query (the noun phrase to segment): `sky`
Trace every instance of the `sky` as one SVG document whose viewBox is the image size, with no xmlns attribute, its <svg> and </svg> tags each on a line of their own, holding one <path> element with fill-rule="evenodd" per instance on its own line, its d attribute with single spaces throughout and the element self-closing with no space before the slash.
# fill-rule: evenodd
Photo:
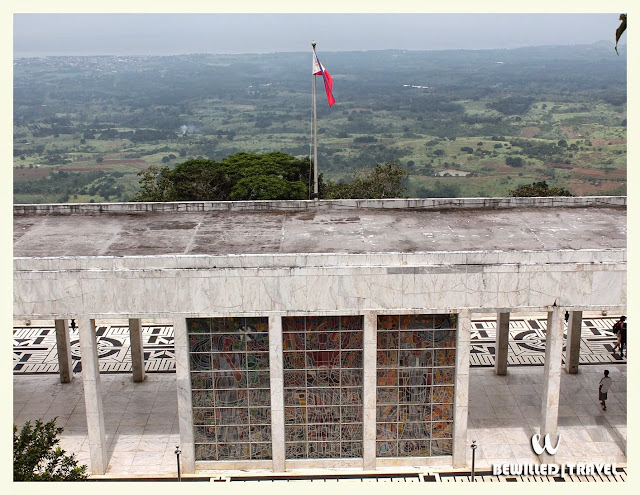
<svg viewBox="0 0 640 495">
<path fill-rule="evenodd" d="M 397 13 L 366 14 L 292 13 L 276 14 L 262 13 L 212 14 L 192 13 L 13 13 L 13 54 L 15 58 L 26 57 L 70 55 L 170 55 L 194 53 L 251 53 L 296 52 L 310 50 L 311 41 L 316 41 L 318 51 L 353 51 L 387 49 L 427 50 L 516 48 L 526 46 L 590 44 L 603 40 L 614 43 L 619 13 L 596 14 L 592 13 L 521 13 L 458 13 L 454 14 L 434 13 L 415 14 Z M 626 43 L 626 32 L 620 43 Z"/>
</svg>

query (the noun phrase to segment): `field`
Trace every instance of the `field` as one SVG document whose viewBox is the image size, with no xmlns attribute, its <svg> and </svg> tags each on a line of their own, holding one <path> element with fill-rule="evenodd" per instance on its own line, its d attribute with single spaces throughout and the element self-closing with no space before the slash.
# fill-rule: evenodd
<svg viewBox="0 0 640 495">
<path fill-rule="evenodd" d="M 319 169 L 325 179 L 348 180 L 353 170 L 395 160 L 408 170 L 407 195 L 414 197 L 505 196 L 519 185 L 545 179 L 552 186 L 566 187 L 575 195 L 626 195 L 626 56 L 617 57 L 608 44 L 570 47 L 539 47 L 509 50 L 411 52 L 397 51 L 323 53 L 323 63 L 333 74 L 336 105 L 328 109 L 323 91 L 318 95 Z M 166 57 L 55 57 L 14 61 L 14 203 L 127 201 L 133 199 L 138 187 L 138 172 L 152 165 L 172 167 L 190 158 L 203 157 L 218 160 L 240 151 L 257 152 L 281 151 L 298 157 L 309 156 L 311 139 L 311 80 L 308 53 L 262 55 L 197 55 Z"/>
</svg>

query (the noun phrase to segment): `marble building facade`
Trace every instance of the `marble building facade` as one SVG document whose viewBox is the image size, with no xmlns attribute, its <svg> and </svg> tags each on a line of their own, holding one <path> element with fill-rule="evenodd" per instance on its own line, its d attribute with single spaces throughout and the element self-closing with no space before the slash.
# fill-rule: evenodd
<svg viewBox="0 0 640 495">
<path fill-rule="evenodd" d="M 560 375 L 577 372 L 580 320 L 583 311 L 626 311 L 626 198 L 607 198 L 510 198 L 466 200 L 421 200 L 85 205 L 17 205 L 14 209 L 14 318 L 55 319 L 61 380 L 70 380 L 69 319 L 78 323 L 92 473 L 104 473 L 108 464 L 95 332 L 96 320 L 129 320 L 134 381 L 144 380 L 140 319 L 160 319 L 173 321 L 181 450 L 184 472 L 212 469 L 266 469 L 278 472 L 299 468 L 348 466 L 365 470 L 414 464 L 466 467 L 470 336 L 472 315 L 498 314 L 496 373 L 505 375 L 509 316 L 516 312 L 547 311 L 545 386 L 541 406 L 541 434 L 556 435 Z M 567 364 L 562 370 L 564 312 L 571 313 L 567 334 Z"/>
</svg>

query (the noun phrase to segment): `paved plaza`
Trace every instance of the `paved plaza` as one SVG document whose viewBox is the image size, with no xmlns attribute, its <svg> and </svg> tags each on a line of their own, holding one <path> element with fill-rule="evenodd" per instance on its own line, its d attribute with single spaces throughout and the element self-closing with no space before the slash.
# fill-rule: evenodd
<svg viewBox="0 0 640 495">
<path fill-rule="evenodd" d="M 175 374 L 156 374 L 148 374 L 144 383 L 134 383 L 128 374 L 110 374 L 101 376 L 109 463 L 106 476 L 148 475 L 153 476 L 176 476 L 175 446 L 179 443 Z M 532 451 L 530 441 L 532 435 L 538 431 L 541 408 L 544 368 L 537 366 L 518 366 L 510 368 L 507 376 L 497 376 L 491 368 L 473 367 L 470 372 L 470 386 L 468 443 L 477 440 L 476 469 L 489 469 L 492 464 L 506 462 L 539 463 Z M 562 440 L 554 462 L 613 462 L 626 466 L 627 408 L 627 381 L 626 364 L 581 366 L 578 375 L 563 374 L 559 412 L 559 430 Z M 80 463 L 89 464 L 89 447 L 81 376 L 76 375 L 71 384 L 61 384 L 55 375 L 14 375 L 13 398 L 13 421 L 20 425 L 29 420 L 58 418 L 57 424 L 65 429 L 61 437 L 61 448 L 75 453 Z M 609 396 L 607 411 L 602 411 L 597 399 L 597 385 L 605 368 L 610 370 L 613 383 Z M 416 470 L 429 471 L 429 469 L 416 466 Z M 224 474 L 211 472 L 212 476 Z"/>
</svg>

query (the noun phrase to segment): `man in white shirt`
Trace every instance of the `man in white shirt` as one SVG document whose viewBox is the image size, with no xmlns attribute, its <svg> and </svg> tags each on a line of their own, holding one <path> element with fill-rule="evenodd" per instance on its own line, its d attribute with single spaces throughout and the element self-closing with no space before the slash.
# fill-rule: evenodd
<svg viewBox="0 0 640 495">
<path fill-rule="evenodd" d="M 609 376 L 609 371 L 604 369 L 604 377 L 600 380 L 599 387 L 599 399 L 601 403 L 603 410 L 607 409 L 606 407 L 607 393 L 612 383 L 612 379 Z"/>
</svg>

